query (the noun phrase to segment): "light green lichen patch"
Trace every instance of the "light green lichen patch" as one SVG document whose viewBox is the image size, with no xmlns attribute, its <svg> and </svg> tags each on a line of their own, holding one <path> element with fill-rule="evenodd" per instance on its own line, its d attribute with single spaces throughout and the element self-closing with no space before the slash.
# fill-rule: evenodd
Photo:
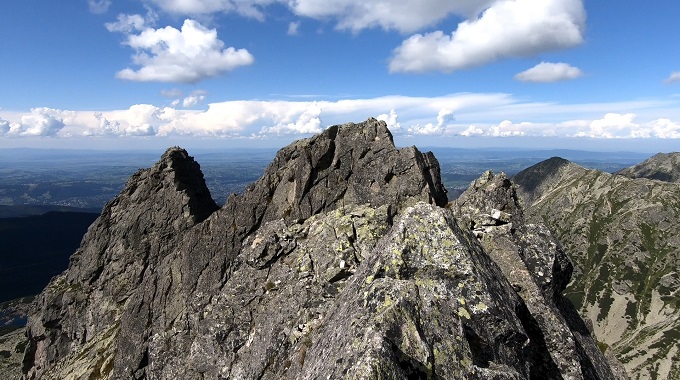
<svg viewBox="0 0 680 380">
<path fill-rule="evenodd" d="M 459 307 L 457 312 L 458 316 L 459 316 L 466 319 L 470 319 L 471 317 L 471 316 L 467 310 L 463 307 L 461 307 L 463 306 Z"/>
</svg>

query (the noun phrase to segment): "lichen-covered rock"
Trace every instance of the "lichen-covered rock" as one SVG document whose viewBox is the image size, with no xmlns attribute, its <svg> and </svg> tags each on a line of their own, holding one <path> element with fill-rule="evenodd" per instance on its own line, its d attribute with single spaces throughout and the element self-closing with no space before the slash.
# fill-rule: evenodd
<svg viewBox="0 0 680 380">
<path fill-rule="evenodd" d="M 484 241 L 496 231 L 483 229 L 480 242 L 444 205 L 447 200 L 436 159 L 413 148 L 396 149 L 384 123 L 371 119 L 363 123 L 331 127 L 320 135 L 296 142 L 281 150 L 260 179 L 217 211 L 206 190 L 199 170 L 184 150 L 170 149 L 156 166 L 133 177 L 87 234 L 68 271 L 47 286 L 29 320 L 30 343 L 25 356 L 25 379 L 320 379 L 337 378 L 452 379 L 607 378 L 608 364 L 577 349 L 571 325 L 565 324 L 552 300 L 559 299 L 567 267 L 547 272 L 554 243 L 539 230 L 527 230 L 525 241 L 516 238 L 509 226 L 522 227 L 516 202 L 496 199 L 475 208 L 489 215 L 480 219 L 477 211 L 458 215 L 463 220 L 493 220 L 484 227 L 505 228 L 496 245 Z M 523 267 L 523 280 L 534 283 L 536 298 L 527 301 L 492 252 L 500 252 L 506 242 L 510 251 L 526 246 L 526 261 L 536 265 Z M 555 342 L 572 342 L 561 355 L 553 354 Z M 546 270 L 542 283 L 530 269 Z M 513 192 L 504 182 L 500 188 Z"/>
</svg>

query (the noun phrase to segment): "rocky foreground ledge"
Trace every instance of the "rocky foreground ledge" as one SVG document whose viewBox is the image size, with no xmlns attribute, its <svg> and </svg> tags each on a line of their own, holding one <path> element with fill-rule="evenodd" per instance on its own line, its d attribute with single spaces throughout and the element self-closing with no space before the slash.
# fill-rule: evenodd
<svg viewBox="0 0 680 380">
<path fill-rule="evenodd" d="M 198 164 L 182 148 L 170 148 L 155 165 L 134 175 L 117 198 L 107 204 L 98 220 L 91 226 L 65 273 L 55 278 L 38 298 L 37 306 L 29 317 L 23 375 L 25 379 L 596 379 L 625 378 L 625 374 L 607 361 L 572 306 L 561 294 L 571 275 L 571 264 L 545 226 L 525 224 L 512 184 L 502 175 L 485 174 L 457 202 L 448 206 L 436 157 L 412 148 L 396 149 L 386 125 L 372 118 L 362 123 L 330 127 L 320 135 L 293 143 L 280 151 L 259 180 L 218 208 L 211 198 Z"/>
</svg>

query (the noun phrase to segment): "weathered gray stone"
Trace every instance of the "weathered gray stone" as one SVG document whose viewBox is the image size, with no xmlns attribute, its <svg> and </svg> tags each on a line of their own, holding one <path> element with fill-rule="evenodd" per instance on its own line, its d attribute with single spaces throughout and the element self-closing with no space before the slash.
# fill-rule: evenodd
<svg viewBox="0 0 680 380">
<path fill-rule="evenodd" d="M 36 300 L 37 312 L 31 315 L 27 327 L 27 334 L 30 340 L 25 359 L 28 378 L 41 377 L 42 373 L 67 357 L 91 363 L 86 367 L 96 367 L 110 362 L 115 352 L 111 350 L 112 336 L 118 332 L 121 316 L 138 292 L 140 284 L 157 263 L 176 246 L 184 232 L 207 217 L 217 209 L 206 186 L 199 166 L 182 148 L 170 148 L 152 168 L 140 171 L 132 176 L 119 196 L 104 207 L 102 214 L 84 236 L 81 246 L 71 258 L 69 269 L 62 275 L 55 277 Z M 105 349 L 87 351 L 84 358 L 82 348 L 92 344 L 105 344 Z"/>
<path fill-rule="evenodd" d="M 525 302 L 531 315 L 535 318 L 541 331 L 545 346 L 545 355 L 539 362 L 554 362 L 558 370 L 564 377 L 574 379 L 603 379 L 626 378 L 625 371 L 617 373 L 612 371 L 606 357 L 601 352 L 572 305 L 562 294 L 571 278 L 573 266 L 548 228 L 542 225 L 526 224 L 515 187 L 503 173 L 495 175 L 489 171 L 476 181 L 450 206 L 463 225 L 473 230 L 487 253 L 500 267 L 505 276 Z M 481 233 L 478 227 L 480 216 L 508 214 L 505 220 L 518 228 L 509 228 L 503 224 L 485 227 Z M 543 368 L 541 372 L 550 373 L 551 368 Z M 620 365 L 613 360 L 614 367 Z"/>
<path fill-rule="evenodd" d="M 558 299 L 567 271 L 562 262 L 539 282 L 530 270 L 546 267 L 560 253 L 551 240 L 536 229 L 523 234 L 526 242 L 515 235 L 523 222 L 511 185 L 488 173 L 477 185 L 491 198 L 457 216 L 443 207 L 447 200 L 436 159 L 413 148 L 396 149 L 384 123 L 371 119 L 363 123 L 331 127 L 320 135 L 296 142 L 281 150 L 260 179 L 216 211 L 197 166 L 182 149 L 170 149 L 155 166 L 134 176 L 117 199 L 108 204 L 72 259 L 70 269 L 47 286 L 30 318 L 28 332 L 31 342 L 25 356 L 25 378 L 56 379 L 114 378 L 119 379 L 312 379 L 342 378 L 453 379 L 606 378 L 607 364 L 564 343 L 564 353 L 554 354 L 556 344 L 574 341 L 572 330 L 562 320 L 551 298 Z M 533 284 L 534 299 L 527 301 L 496 257 L 503 249 L 515 253 L 517 263 L 536 262 L 532 267 L 522 266 L 522 281 Z M 467 228 L 485 227 L 479 241 Z M 521 244 L 527 247 L 526 259 L 516 255 Z M 500 240 L 487 242 L 492 235 Z"/>
</svg>

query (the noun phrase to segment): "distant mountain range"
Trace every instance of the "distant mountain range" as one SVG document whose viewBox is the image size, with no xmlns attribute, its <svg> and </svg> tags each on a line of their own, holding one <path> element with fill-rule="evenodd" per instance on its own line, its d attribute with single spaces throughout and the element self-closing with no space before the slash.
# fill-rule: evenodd
<svg viewBox="0 0 680 380">
<path fill-rule="evenodd" d="M 561 158 L 550 158 L 513 176 L 530 219 L 548 225 L 557 235 L 575 265 L 574 279 L 567 289 L 567 294 L 584 315 L 592 320 L 595 333 L 603 349 L 612 350 L 623 363 L 632 377 L 638 379 L 680 379 L 680 229 L 680 184 L 668 181 L 677 181 L 680 176 L 680 153 L 657 155 L 639 164 L 615 174 L 585 168 Z"/>
</svg>

